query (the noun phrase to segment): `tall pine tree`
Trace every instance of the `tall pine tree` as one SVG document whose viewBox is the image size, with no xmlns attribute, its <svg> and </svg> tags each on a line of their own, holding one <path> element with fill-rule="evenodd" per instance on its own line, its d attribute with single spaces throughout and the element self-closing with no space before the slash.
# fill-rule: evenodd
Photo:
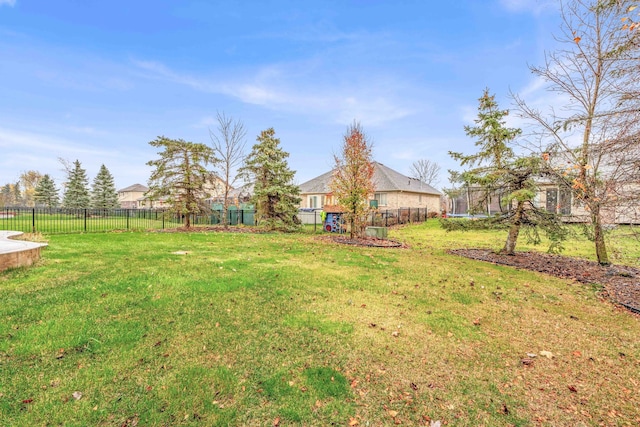
<svg viewBox="0 0 640 427">
<path fill-rule="evenodd" d="M 80 163 L 77 159 L 73 164 L 73 168 L 69 170 L 66 183 L 66 188 L 63 200 L 63 207 L 73 209 L 89 208 L 90 204 L 90 199 L 88 185 L 88 181 L 85 169 L 82 168 Z"/>
<path fill-rule="evenodd" d="M 23 206 L 23 198 L 20 183 L 20 181 L 18 181 L 13 185 L 12 190 L 13 205 L 16 206 Z"/>
<path fill-rule="evenodd" d="M 562 249 L 561 242 L 566 237 L 567 231 L 556 216 L 539 209 L 533 203 L 537 190 L 534 178 L 540 175 L 542 159 L 534 156 L 525 156 L 516 154 L 513 149 L 515 138 L 521 134 L 520 128 L 506 128 L 505 118 L 508 114 L 508 110 L 500 110 L 494 96 L 486 89 L 479 100 L 478 115 L 475 126 L 465 126 L 465 133 L 476 140 L 475 144 L 479 151 L 473 154 L 465 154 L 457 152 L 448 152 L 452 157 L 469 168 L 460 175 L 462 181 L 481 190 L 481 195 L 476 206 L 472 206 L 471 210 L 481 211 L 489 202 L 491 197 L 501 193 L 504 205 L 510 208 L 506 211 L 483 220 L 462 222 L 456 221 L 443 221 L 443 225 L 449 229 L 457 228 L 464 224 L 469 228 L 487 228 L 499 226 L 509 229 L 501 254 L 514 255 L 518 237 L 523 226 L 531 243 L 540 243 L 538 228 L 543 229 L 551 241 L 550 252 Z"/>
<path fill-rule="evenodd" d="M 35 189 L 34 198 L 36 206 L 43 206 L 47 208 L 54 208 L 58 206 L 59 202 L 58 189 L 56 188 L 55 183 L 47 173 L 40 180 L 37 185 Z"/>
<path fill-rule="evenodd" d="M 203 144 L 185 141 L 181 139 L 175 140 L 161 136 L 148 144 L 163 150 L 157 153 L 161 158 L 147 162 L 146 164 L 155 168 L 149 180 L 149 190 L 146 194 L 152 201 L 163 197 L 169 205 L 171 211 L 183 217 L 185 229 L 191 227 L 191 216 L 210 211 L 206 200 L 210 197 L 206 190 L 206 186 L 211 180 L 211 173 L 205 167 L 209 164 L 214 164 L 219 162 L 211 148 Z"/>
<path fill-rule="evenodd" d="M 273 127 L 261 132 L 257 139 L 258 143 L 253 146 L 251 152 L 246 159 L 245 164 L 242 170 L 244 174 L 254 181 L 254 194 L 251 201 L 256 205 L 258 223 L 270 229 L 289 231 L 299 228 L 299 221 L 296 216 L 300 200 L 299 196 L 299 188 L 293 182 L 295 171 L 290 170 L 286 158 L 290 155 L 280 147 L 280 140 L 276 138 Z"/>
<path fill-rule="evenodd" d="M 100 168 L 98 173 L 93 181 L 91 197 L 92 207 L 98 209 L 113 209 L 119 207 L 118 198 L 113 177 L 104 164 Z"/>
</svg>

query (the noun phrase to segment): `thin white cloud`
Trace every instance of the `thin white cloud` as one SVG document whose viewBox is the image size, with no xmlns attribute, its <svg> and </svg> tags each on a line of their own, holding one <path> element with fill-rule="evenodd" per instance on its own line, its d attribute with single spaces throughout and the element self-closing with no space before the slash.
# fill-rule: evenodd
<svg viewBox="0 0 640 427">
<path fill-rule="evenodd" d="M 519 13 L 531 13 L 535 15 L 538 15 L 544 11 L 553 8 L 556 3 L 551 0 L 499 0 L 500 4 L 510 12 Z"/>
<path fill-rule="evenodd" d="M 145 182 L 149 173 L 149 168 L 143 165 L 140 159 L 144 159 L 148 153 L 141 153 L 138 149 L 131 147 L 125 151 L 116 146 L 108 146 L 101 142 L 91 145 L 87 145 L 85 137 L 79 135 L 77 139 L 70 137 L 63 137 L 46 134 L 13 129 L 6 127 L 0 127 L 0 151 L 10 154 L 0 157 L 0 182 L 10 182 L 15 179 L 25 170 L 30 169 L 49 174 L 59 183 L 64 182 L 65 176 L 62 164 L 57 160 L 61 158 L 70 161 L 78 159 L 86 170 L 90 179 L 97 173 L 101 164 L 105 164 L 116 179 L 120 186 L 126 186 L 136 182 Z M 103 132 L 90 128 L 75 128 L 72 132 L 99 134 Z"/>
<path fill-rule="evenodd" d="M 16 0 L 0 0 L 0 6 L 6 5 L 11 7 L 15 6 L 16 2 Z"/>
<path fill-rule="evenodd" d="M 75 142 L 68 139 L 55 137 L 50 135 L 26 132 L 0 128 L 0 148 L 12 148 L 19 147 L 23 149 L 38 150 L 47 153 L 46 155 L 50 156 L 74 154 L 85 154 L 95 156 L 106 156 L 113 153 L 102 149 L 93 149 L 80 142 Z M 76 128 L 72 130 L 87 133 L 87 128 Z M 88 130 L 92 133 L 96 130 Z"/>
<path fill-rule="evenodd" d="M 179 73 L 158 62 L 133 60 L 135 66 L 150 73 L 148 77 L 160 78 L 191 87 L 195 90 L 226 95 L 246 103 L 278 111 L 328 117 L 335 123 L 348 124 L 355 119 L 369 126 L 378 126 L 407 116 L 413 113 L 414 109 L 402 102 L 398 101 L 400 87 L 389 80 L 372 78 L 368 81 L 348 82 L 330 87 L 319 82 L 312 86 L 305 82 L 312 80 L 313 70 L 304 70 L 305 66 L 314 68 L 313 61 L 308 61 L 303 65 L 298 64 L 272 65 L 263 67 L 251 75 L 240 78 L 225 80 L 216 77 L 206 78 Z"/>
</svg>

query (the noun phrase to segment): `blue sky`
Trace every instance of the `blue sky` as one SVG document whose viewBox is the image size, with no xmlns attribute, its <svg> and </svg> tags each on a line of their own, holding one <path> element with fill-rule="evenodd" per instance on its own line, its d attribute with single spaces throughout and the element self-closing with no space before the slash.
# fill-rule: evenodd
<svg viewBox="0 0 640 427">
<path fill-rule="evenodd" d="M 488 86 L 504 108 L 510 108 L 509 91 L 544 100 L 540 87 L 527 67 L 542 64 L 545 50 L 554 49 L 552 34 L 559 27 L 555 3 L 543 0 L 462 0 L 454 2 L 420 0 L 192 1 L 0 0 L 0 184 L 16 181 L 21 172 L 32 169 L 52 175 L 59 186 L 65 178 L 58 158 L 80 161 L 92 180 L 103 162 L 113 174 L 118 188 L 147 181 L 151 169 L 145 163 L 157 156 L 148 142 L 160 135 L 210 144 L 209 127 L 214 128 L 217 110 L 245 122 L 249 149 L 260 131 L 274 126 L 299 184 L 329 170 L 347 125 L 357 119 L 374 142 L 375 159 L 407 175 L 413 161 L 425 158 L 439 163 L 444 171 L 438 187 L 447 186 L 446 169 L 459 169 L 447 151 L 473 151 L 473 141 L 464 134 L 463 125 L 472 123 L 481 91 Z"/>
</svg>

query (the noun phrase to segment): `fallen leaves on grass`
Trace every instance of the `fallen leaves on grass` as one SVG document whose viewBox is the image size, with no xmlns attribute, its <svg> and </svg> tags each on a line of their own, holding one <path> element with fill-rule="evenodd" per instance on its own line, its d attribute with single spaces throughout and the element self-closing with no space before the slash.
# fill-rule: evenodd
<svg viewBox="0 0 640 427">
<path fill-rule="evenodd" d="M 523 358 L 522 360 L 521 358 L 521 363 L 526 366 L 529 366 L 533 364 L 533 359 L 529 358 Z"/>
<path fill-rule="evenodd" d="M 640 269 L 634 267 L 621 265 L 601 266 L 596 262 L 564 256 L 547 254 L 533 251 L 529 252 L 518 252 L 514 255 L 502 255 L 487 249 L 457 249 L 448 252 L 463 257 L 535 271 L 561 278 L 572 279 L 585 284 L 597 283 L 603 285 L 606 291 L 602 294 L 617 303 L 624 304 L 627 309 L 640 309 L 640 283 L 638 279 L 640 275 Z M 579 319 L 575 316 L 571 316 L 575 320 Z"/>
<path fill-rule="evenodd" d="M 508 408 L 504 402 L 501 407 L 501 413 L 505 415 L 508 415 L 510 412 Z"/>
</svg>

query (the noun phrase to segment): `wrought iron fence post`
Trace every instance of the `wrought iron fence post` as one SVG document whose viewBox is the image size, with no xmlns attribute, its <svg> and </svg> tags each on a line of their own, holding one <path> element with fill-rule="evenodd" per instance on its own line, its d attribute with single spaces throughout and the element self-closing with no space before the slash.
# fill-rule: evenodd
<svg viewBox="0 0 640 427">
<path fill-rule="evenodd" d="M 32 233 L 34 233 L 36 232 L 35 215 L 35 206 L 32 210 Z"/>
<path fill-rule="evenodd" d="M 87 229 L 87 208 L 85 208 L 84 211 L 84 230 L 86 233 Z"/>
</svg>

